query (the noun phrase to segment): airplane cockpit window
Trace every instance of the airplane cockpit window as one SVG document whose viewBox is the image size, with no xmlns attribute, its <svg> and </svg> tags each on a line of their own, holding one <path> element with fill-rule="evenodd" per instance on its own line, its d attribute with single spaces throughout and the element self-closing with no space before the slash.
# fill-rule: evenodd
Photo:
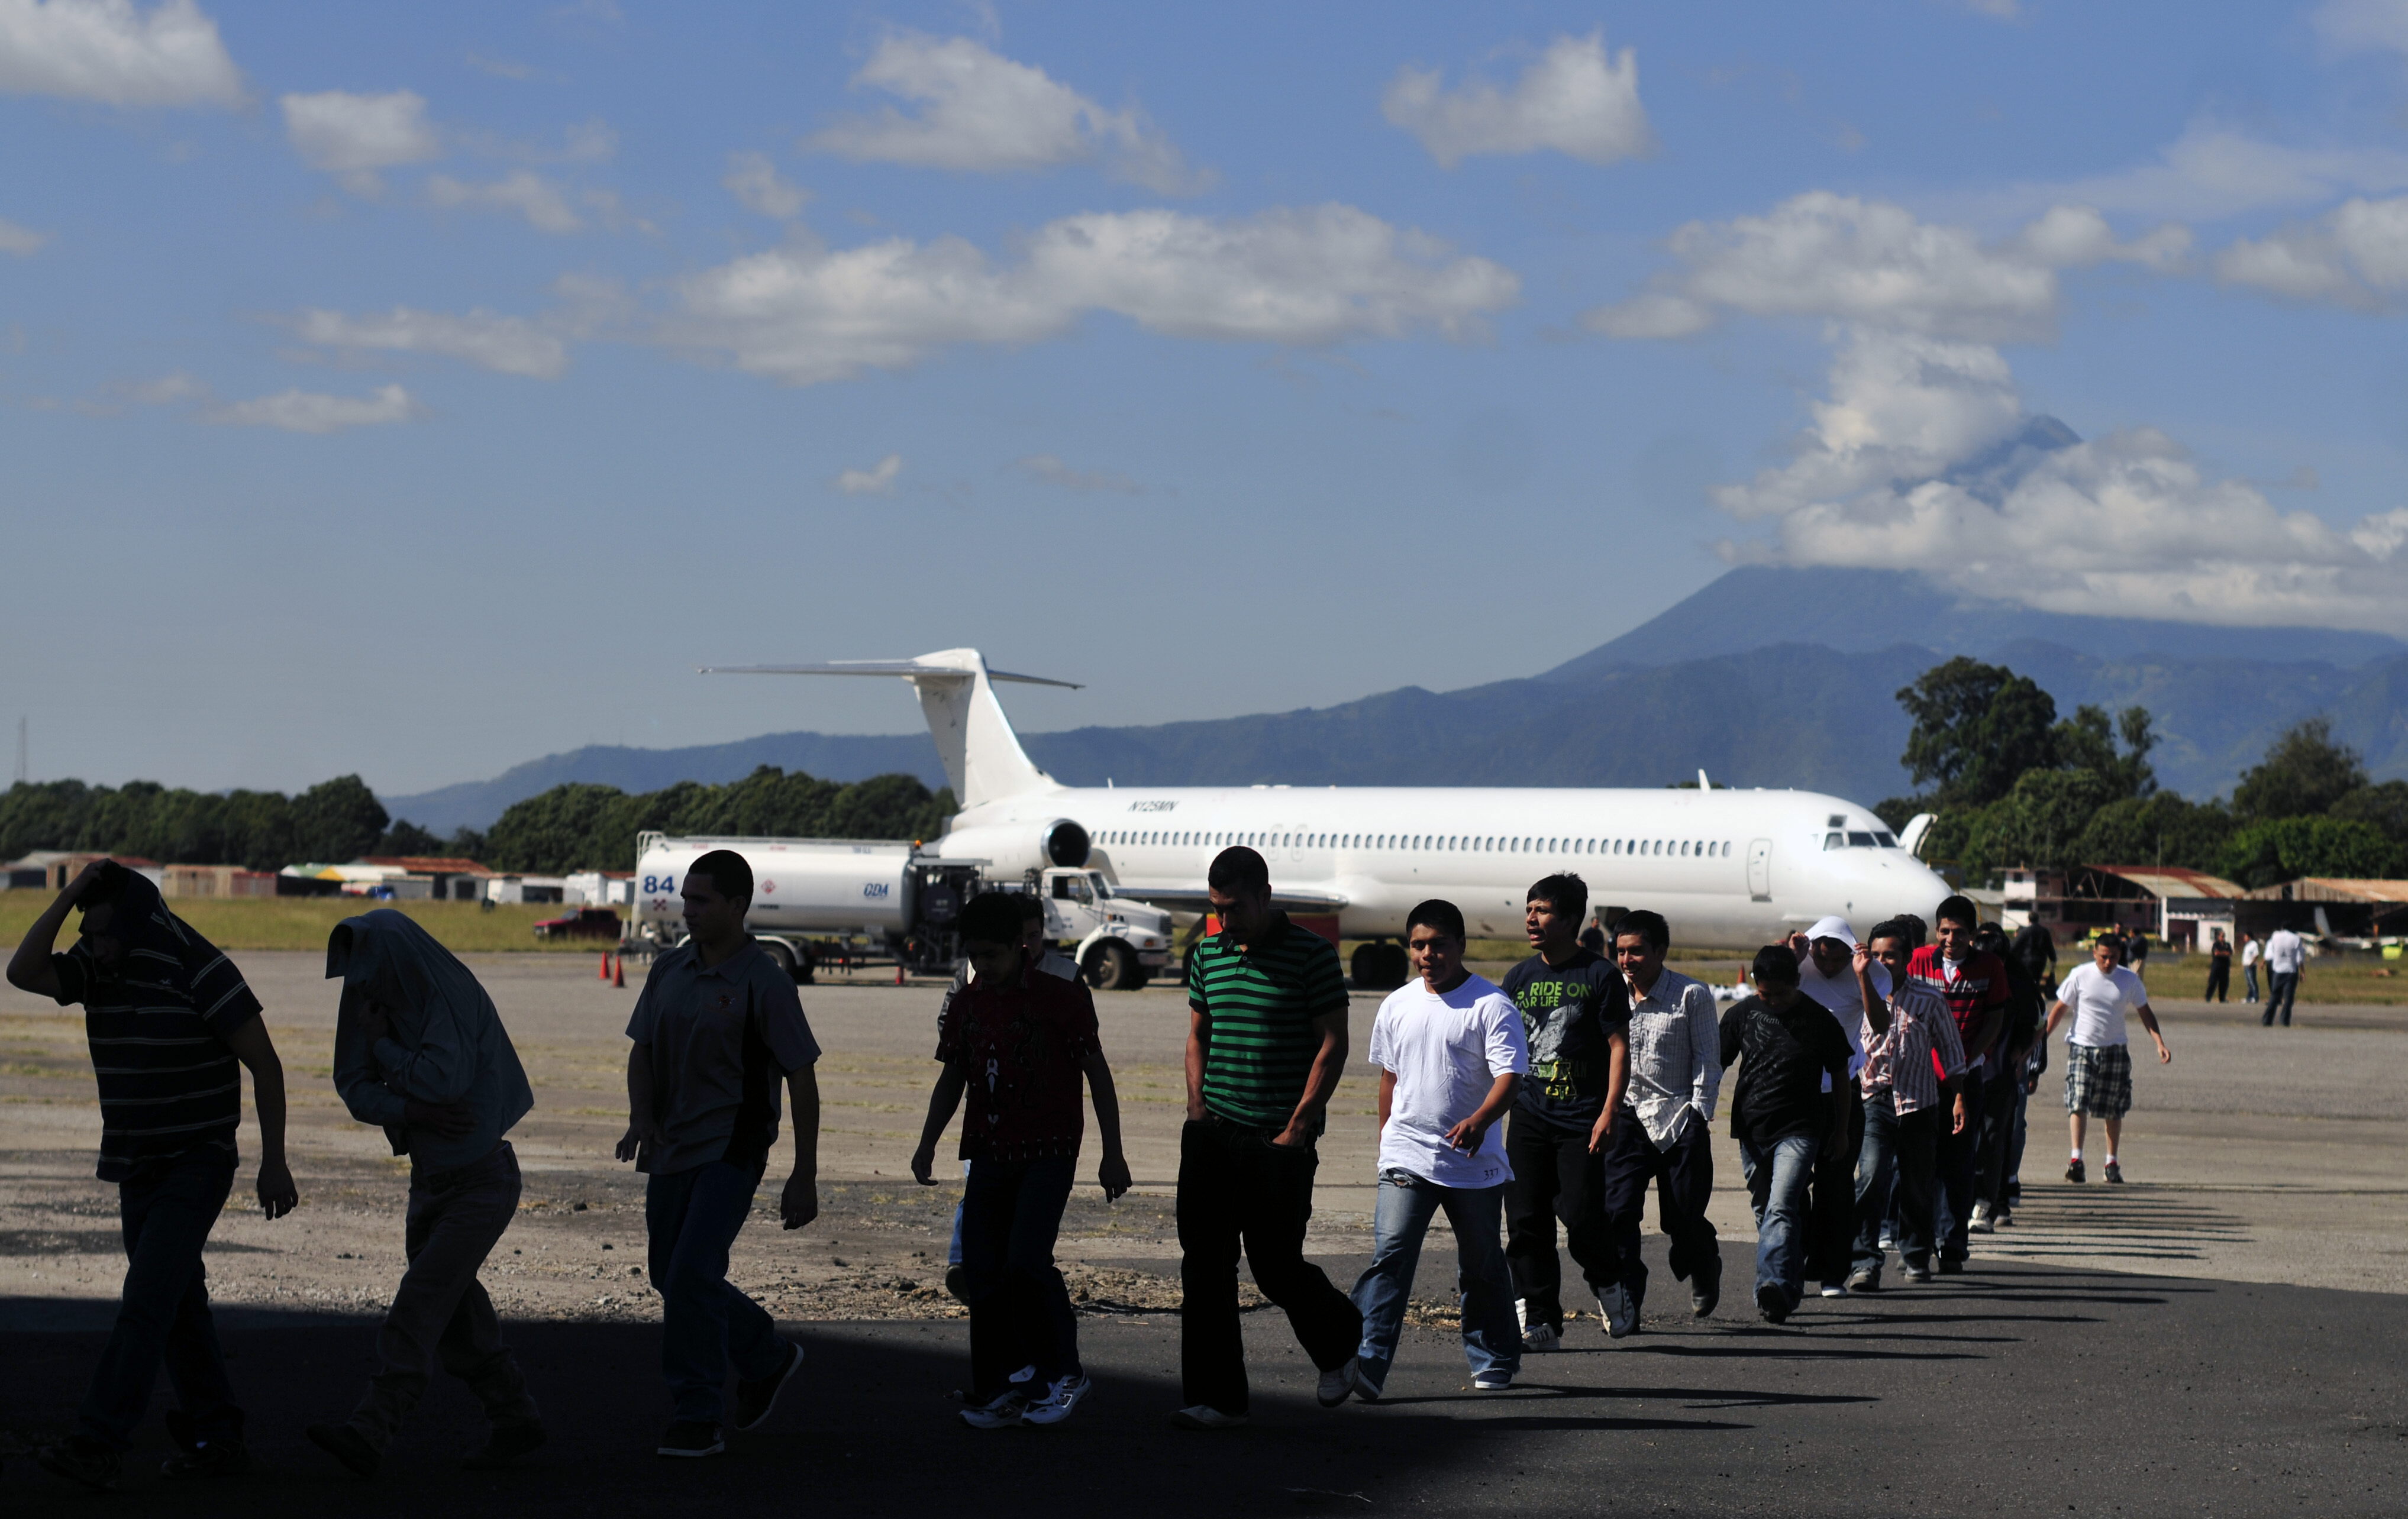
<svg viewBox="0 0 2408 1519">
<path fill-rule="evenodd" d="M 1898 847 L 1897 840 L 1893 835 L 1886 831 L 1881 831 L 1874 835 L 1880 848 L 1893 848 Z"/>
<path fill-rule="evenodd" d="M 1837 850 L 1845 847 L 1845 835 L 1840 832 L 1830 832 L 1826 835 L 1823 844 L 1824 851 Z"/>
<path fill-rule="evenodd" d="M 1851 831 L 1848 836 L 1848 843 L 1850 848 L 1868 848 L 1876 847 L 1876 837 L 1870 832 Z"/>
</svg>

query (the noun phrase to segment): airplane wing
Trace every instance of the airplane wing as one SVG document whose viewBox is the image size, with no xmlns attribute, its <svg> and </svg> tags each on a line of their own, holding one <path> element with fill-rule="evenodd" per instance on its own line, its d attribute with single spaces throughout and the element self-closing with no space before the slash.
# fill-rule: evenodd
<svg viewBox="0 0 2408 1519">
<path fill-rule="evenodd" d="M 912 660 L 893 661 L 847 661 L 812 664 L 698 667 L 702 673 L 882 676 L 965 681 L 972 679 L 972 670 L 927 665 Z M 1083 689 L 1079 683 L 992 669 L 986 672 L 991 681 Z"/>
<path fill-rule="evenodd" d="M 1180 911 L 1201 913 L 1211 911 L 1207 890 L 1202 887 L 1152 887 L 1117 883 L 1112 886 L 1113 895 Z M 1273 885 L 1270 905 L 1278 910 L 1307 913 L 1326 913 L 1340 911 L 1350 899 L 1340 894 Z"/>
</svg>

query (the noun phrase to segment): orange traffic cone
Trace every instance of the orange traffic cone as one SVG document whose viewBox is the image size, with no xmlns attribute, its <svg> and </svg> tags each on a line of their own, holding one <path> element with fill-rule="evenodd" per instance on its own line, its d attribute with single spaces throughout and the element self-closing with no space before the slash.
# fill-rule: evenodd
<svg viewBox="0 0 2408 1519">
<path fill-rule="evenodd" d="M 898 958 L 896 985 L 901 986 L 906 984 L 905 967 L 902 962 Z"/>
<path fill-rule="evenodd" d="M 613 980 L 613 983 L 616 988 L 624 988 L 625 984 L 624 969 L 624 952 L 616 957 L 616 964 Z"/>
<path fill-rule="evenodd" d="M 610 979 L 610 956 L 608 952 L 604 952 L 601 956 L 598 979 L 607 982 Z"/>
</svg>

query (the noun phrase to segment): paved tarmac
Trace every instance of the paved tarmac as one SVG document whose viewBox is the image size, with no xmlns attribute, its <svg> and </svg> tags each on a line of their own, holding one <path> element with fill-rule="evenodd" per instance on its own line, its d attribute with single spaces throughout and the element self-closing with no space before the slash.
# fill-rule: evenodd
<svg viewBox="0 0 2408 1519">
<path fill-rule="evenodd" d="M 1276 1312 L 1249 1315 L 1262 1394 L 1254 1427 L 1225 1437 L 1174 1435 L 1160 1421 L 1176 1400 L 1175 1237 L 1168 1213 L 1180 1104 L 1183 1000 L 1174 989 L 1098 996 L 1141 1194 L 1108 1210 L 1088 1192 L 1067 1221 L 1062 1254 L 1091 1310 L 1082 1328 L 1102 1395 L 1068 1429 L 979 1437 L 946 1422 L 965 1368 L 963 1326 L 934 1285 L 953 1188 L 917 1189 L 903 1175 L 929 1080 L 935 985 L 817 985 L 803 995 L 824 1046 L 823 1221 L 789 1235 L 761 1211 L 739 1242 L 735 1276 L 800 1327 L 815 1356 L 794 1405 L 720 1465 L 667 1470 L 646 1453 L 663 1417 L 653 1301 L 640 1281 L 640 1188 L 606 1155 L 624 1121 L 622 1026 L 635 996 L 551 956 L 478 959 L 537 1085 L 538 1111 L 514 1137 L 530 1181 L 521 1220 L 487 1272 L 553 1417 L 560 1442 L 529 1473 L 470 1480 L 446 1466 L 475 1423 L 457 1388 L 441 1389 L 376 1488 L 328 1476 L 297 1426 L 348 1406 L 366 1369 L 371 1323 L 396 1274 L 404 1169 L 340 1110 L 326 1081 L 334 1000 L 317 955 L 242 955 L 265 1002 L 294 1090 L 294 1159 L 306 1207 L 279 1224 L 230 1211 L 213 1240 L 209 1266 L 270 1472 L 221 1497 L 172 1494 L 180 1508 L 322 1512 L 337 1500 L 370 1512 L 579 1512 L 769 1494 L 837 1513 L 891 1501 L 1021 1512 L 1351 1512 L 1414 1506 L 1550 1513 L 1676 1509 L 1705 1512 L 2399 1512 L 2408 1450 L 2398 1295 L 2408 1285 L 2408 1125 L 2395 1096 L 2408 1023 L 2401 1010 L 2312 1008 L 2292 1030 L 2262 1030 L 2243 1011 L 2161 1003 L 2175 1064 L 2139 1070 L 2122 1189 L 2063 1184 L 2058 1079 L 2042 1082 L 2016 1226 L 1977 1245 L 1973 1274 L 1924 1288 L 1809 1306 L 1781 1330 L 1756 1322 L 1744 1293 L 1751 1233 L 1727 1139 L 1716 1210 L 1734 1292 L 1710 1326 L 1692 1326 L 1677 1290 L 1659 1297 L 1654 1332 L 1609 1351 L 1592 1316 L 1572 1326 L 1573 1354 L 1533 1360 L 1518 1391 L 1474 1396 L 1445 1330 L 1415 1329 L 1388 1407 L 1322 1413 Z M 119 1273 L 109 1190 L 90 1178 L 97 1121 L 77 1014 L 0 990 L 0 1454 L 60 1427 L 96 1354 Z M 1366 1255 L 1373 1142 L 1363 1047 L 1375 997 L 1357 997 L 1352 1066 L 1325 1144 L 1312 1250 L 1343 1286 Z M 7 1454 L 0 1512 L 60 1512 L 61 1491 Z M 1431 1317 L 1443 1310 L 1452 1241 L 1434 1229 L 1418 1295 Z M 154 1481 L 128 1510 L 170 1501 Z"/>
</svg>

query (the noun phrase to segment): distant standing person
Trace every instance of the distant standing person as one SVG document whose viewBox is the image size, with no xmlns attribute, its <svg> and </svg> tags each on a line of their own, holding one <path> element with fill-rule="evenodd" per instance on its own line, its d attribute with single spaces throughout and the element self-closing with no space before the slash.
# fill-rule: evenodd
<svg viewBox="0 0 2408 1519">
<path fill-rule="evenodd" d="M 2293 1006 L 2306 957 L 2306 945 L 2301 936 L 2286 926 L 2274 931 L 2267 939 L 2264 959 L 2271 978 L 2260 1025 L 2272 1026 L 2279 1011 L 2281 1024 L 2286 1027 L 2291 1025 Z"/>
<path fill-rule="evenodd" d="M 2126 1023 L 2126 1012 L 2136 1012 L 2155 1043 L 2161 1065 L 2172 1060 L 2138 975 L 2114 964 L 2117 946 L 2111 935 L 2094 943 L 2092 963 L 2075 968 L 2059 987 L 2042 1037 L 2053 1032 L 2071 1010 L 2072 1020 L 2067 1039 L 2067 1102 L 2070 1117 L 2071 1156 L 2065 1178 L 2075 1184 L 2086 1181 L 2083 1153 L 2086 1117 L 2102 1118 L 2107 1137 L 2103 1177 L 2110 1183 L 2123 1183 L 2117 1148 L 2122 1120 L 2131 1106 L 2131 1070 Z"/>
<path fill-rule="evenodd" d="M 2058 956 L 2054 933 L 2042 923 L 2030 922 L 2014 934 L 2009 945 L 2008 953 L 2020 962 L 2036 985 L 2048 986 L 2055 984 L 2057 978 L 2055 973 Z"/>
<path fill-rule="evenodd" d="M 730 1248 L 748 1217 L 777 1137 L 782 1084 L 792 1095 L 796 1163 L 781 1192 L 781 1223 L 791 1231 L 817 1217 L 816 1152 L 820 1108 L 814 1068 L 820 1053 L 789 976 L 743 927 L 753 892 L 753 873 L 742 854 L 715 849 L 689 866 L 681 889 L 688 940 L 655 959 L 628 1025 L 630 1125 L 616 1151 L 648 1176 L 646 1205 L 650 1277 L 663 1299 L 662 1365 L 676 1413 L 655 1448 L 661 1457 L 708 1457 L 724 1451 L 724 1390 L 732 1363 L 737 1383 L 732 1423 L 740 1431 L 760 1426 L 803 1359 L 803 1348 L 780 1336 L 770 1313 L 726 1280 Z"/>
<path fill-rule="evenodd" d="M 2263 955 L 2263 947 L 2256 936 L 2243 934 L 2241 954 L 2245 992 L 2245 1004 L 2257 1004 L 2260 999 L 2260 990 L 2258 979 L 2258 967 Z"/>
<path fill-rule="evenodd" d="M 36 1453 L 45 1469 L 101 1491 L 112 1487 L 163 1364 L 179 1405 L 165 1419 L 179 1451 L 160 1469 L 171 1480 L 227 1476 L 250 1469 L 242 1412 L 234 1399 L 208 1303 L 202 1253 L 236 1174 L 242 1068 L 251 1072 L 263 1148 L 255 1191 L 266 1218 L 280 1219 L 298 1204 L 283 1150 L 286 1110 L 281 1067 L 253 995 L 231 960 L 168 910 L 152 882 L 114 861 L 98 861 L 76 877 L 24 932 L 6 972 L 15 987 L 84 1008 L 103 1116 L 98 1177 L 118 1185 L 128 1268 L 111 1335 L 70 1434 Z M 51 950 L 68 911 L 83 909 L 79 940 L 64 954 Z"/>
<path fill-rule="evenodd" d="M 1250 1404 L 1238 1297 L 1237 1265 L 1242 1247 L 1258 1288 L 1285 1312 L 1292 1331 L 1321 1374 L 1316 1395 L 1323 1407 L 1336 1408 L 1352 1395 L 1363 1315 L 1303 1254 L 1320 1136 L 1347 1057 L 1348 995 L 1335 945 L 1273 910 L 1268 864 L 1252 848 L 1232 845 L 1215 855 L 1208 874 L 1208 899 L 1223 929 L 1198 941 L 1188 956 L 1191 1019 L 1185 1056 L 1187 1119 L 1182 1129 L 1175 1214 L 1182 1254 L 1182 1370 L 1183 1405 L 1172 1418 L 1179 1427 L 1211 1431 L 1245 1424 Z"/>
<path fill-rule="evenodd" d="M 423 1397 L 435 1363 L 464 1382 L 483 1407 L 490 1427 L 486 1445 L 465 1463 L 469 1469 L 496 1469 L 545 1443 L 545 1430 L 520 1368 L 503 1342 L 498 1317 L 476 1275 L 516 1214 L 522 1178 L 507 1132 L 534 1106 L 530 1085 L 492 1000 L 471 972 L 418 924 L 395 910 L 381 909 L 338 923 L 328 940 L 327 977 L 342 981 L 335 1040 L 335 1084 L 355 1120 L 382 1126 L 394 1154 L 409 1156 L 411 1171 L 405 1227 L 406 1268 L 378 1336 L 379 1370 L 348 1422 L 307 1426 L 306 1436 L 361 1477 L 373 1475 L 399 1426 Z"/>
<path fill-rule="evenodd" d="M 1529 1066 L 1521 1014 L 1499 988 L 1464 968 L 1465 923 L 1455 904 L 1435 898 L 1417 905 L 1408 916 L 1408 950 L 1418 979 L 1388 995 L 1374 1018 L 1368 1058 L 1381 1073 L 1377 1096 L 1380 1140 L 1372 1257 L 1351 1296 L 1364 1318 L 1354 1388 L 1367 1402 L 1379 1399 L 1394 1360 L 1423 1242 L 1432 1217 L 1443 1209 L 1456 1245 L 1461 1339 L 1476 1390 L 1503 1391 L 1518 1371 L 1523 1349 L 1512 1305 L 1514 1283 L 1498 1239 L 1505 1196 L 1513 1175 L 1497 1123 L 1513 1103 Z"/>
<path fill-rule="evenodd" d="M 2136 976 L 2145 979 L 2145 969 L 2150 948 L 2149 937 L 2143 929 L 2133 933 L 2128 939 L 2128 967 Z"/>
<path fill-rule="evenodd" d="M 2219 927 L 2214 930 L 2209 953 L 2211 963 L 2203 1000 L 2228 1004 L 2232 957 L 2232 946 Z"/>
<path fill-rule="evenodd" d="M 1731 1104 L 1731 1132 L 1739 1146 L 1758 1232 L 1756 1297 L 1762 1318 L 1778 1325 L 1794 1312 L 1802 1298 L 1810 1184 L 1821 1148 L 1843 1142 L 1850 1104 L 1844 1088 L 1852 1054 L 1850 1043 L 1823 1007 L 1801 995 L 1796 953 L 1784 944 L 1759 949 L 1752 967 L 1755 994 L 1733 1004 L 1719 1025 L 1719 1059 L 1725 1067 L 1742 1060 Z"/>
<path fill-rule="evenodd" d="M 1636 1327 L 1604 1203 L 1604 1161 L 1627 1081 L 1627 984 L 1612 964 L 1571 937 L 1586 910 L 1587 886 L 1578 875 L 1556 873 L 1530 886 L 1526 906 L 1526 936 L 1536 953 L 1508 970 L 1499 986 L 1519 1010 L 1529 1063 L 1508 1124 L 1504 1146 L 1513 1173 L 1506 1193 L 1507 1254 L 1521 1314 L 1523 1349 L 1536 1353 L 1559 1349 L 1564 1324 L 1555 1225 L 1561 1219 L 1567 1249 L 1582 1270 L 1613 1339 L 1625 1337 Z"/>
<path fill-rule="evenodd" d="M 1640 1249 L 1648 1190 L 1656 1188 L 1662 1229 L 1670 1236 L 1670 1265 L 1675 1279 L 1689 1282 L 1694 1316 L 1710 1317 L 1719 1303 L 1723 1270 L 1716 1230 L 1706 1215 L 1713 1186 L 1711 1125 L 1723 1072 L 1713 994 L 1699 982 L 1665 967 L 1670 931 L 1662 915 L 1645 909 L 1621 916 L 1612 928 L 1615 961 L 1630 991 L 1629 1078 L 1604 1168 L 1605 1206 L 1635 1326 L 1641 1320 L 1649 1275 Z"/>
</svg>

